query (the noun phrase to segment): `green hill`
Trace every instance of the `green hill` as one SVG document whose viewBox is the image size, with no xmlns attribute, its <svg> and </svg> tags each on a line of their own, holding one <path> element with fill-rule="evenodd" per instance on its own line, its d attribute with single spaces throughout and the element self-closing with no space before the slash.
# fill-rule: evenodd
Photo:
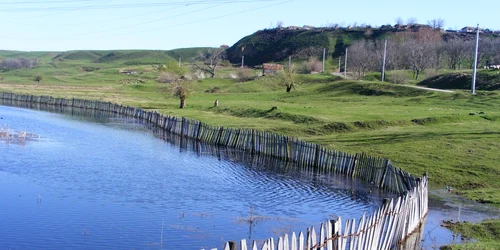
<svg viewBox="0 0 500 250">
<path fill-rule="evenodd" d="M 294 29 L 277 29 L 272 29 L 260 30 L 253 34 L 243 38 L 227 50 L 229 61 L 236 64 L 241 62 L 241 56 L 245 55 L 245 64 L 252 66 L 268 62 L 276 62 L 285 60 L 292 55 L 301 59 L 306 59 L 312 55 L 320 55 L 323 48 L 326 48 L 330 57 L 337 57 L 343 54 L 346 48 L 354 41 L 365 38 L 375 39 L 382 38 L 393 33 L 392 29 L 358 28 L 354 29 L 336 28 Z"/>
</svg>

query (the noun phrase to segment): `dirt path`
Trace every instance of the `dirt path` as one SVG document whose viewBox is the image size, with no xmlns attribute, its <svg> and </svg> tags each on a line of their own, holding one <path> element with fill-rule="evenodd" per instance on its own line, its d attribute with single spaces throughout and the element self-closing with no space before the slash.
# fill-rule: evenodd
<svg viewBox="0 0 500 250">
<path fill-rule="evenodd" d="M 402 85 L 404 86 L 420 89 L 432 91 L 444 92 L 449 93 L 455 93 L 455 91 L 449 90 L 438 89 L 432 88 L 423 87 L 419 86 L 411 85 Z"/>
</svg>

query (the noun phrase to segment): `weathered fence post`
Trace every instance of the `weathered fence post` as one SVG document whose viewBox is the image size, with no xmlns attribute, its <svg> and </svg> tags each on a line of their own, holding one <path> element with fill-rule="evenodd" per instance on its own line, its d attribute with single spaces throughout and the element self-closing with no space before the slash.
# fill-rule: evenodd
<svg viewBox="0 0 500 250">
<path fill-rule="evenodd" d="M 237 250 L 237 243 L 234 241 L 228 241 L 229 249 L 230 250 Z"/>
</svg>

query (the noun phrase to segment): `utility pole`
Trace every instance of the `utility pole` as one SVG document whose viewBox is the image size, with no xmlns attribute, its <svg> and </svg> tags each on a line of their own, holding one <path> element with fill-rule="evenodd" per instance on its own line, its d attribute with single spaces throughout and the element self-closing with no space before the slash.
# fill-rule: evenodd
<svg viewBox="0 0 500 250">
<path fill-rule="evenodd" d="M 341 71 L 341 57 L 339 56 L 338 70 L 339 74 Z"/>
<path fill-rule="evenodd" d="M 242 56 L 241 68 L 245 67 L 244 66 L 244 56 Z"/>
<path fill-rule="evenodd" d="M 179 57 L 179 67 L 181 67 L 181 57 Z"/>
<path fill-rule="evenodd" d="M 326 52 L 326 48 L 324 48 L 323 51 L 323 58 L 322 69 L 322 73 L 326 72 L 325 71 L 325 66 Z"/>
<path fill-rule="evenodd" d="M 289 63 L 288 64 L 289 72 L 291 72 L 291 56 L 289 56 Z"/>
<path fill-rule="evenodd" d="M 382 75 L 382 82 L 384 82 L 385 78 L 385 69 L 386 63 L 387 47 L 387 40 L 385 40 L 384 50 L 383 59 Z"/>
<path fill-rule="evenodd" d="M 475 92 L 476 82 L 478 58 L 479 39 L 479 24 L 477 25 L 476 34 L 476 40 L 475 55 L 473 73 L 472 85 L 471 94 L 473 94 L 474 96 Z"/>
<path fill-rule="evenodd" d="M 347 52 L 348 54 L 348 50 L 346 47 L 345 53 L 345 57 L 344 72 L 344 78 L 347 79 L 347 60 L 348 56 Z"/>
</svg>

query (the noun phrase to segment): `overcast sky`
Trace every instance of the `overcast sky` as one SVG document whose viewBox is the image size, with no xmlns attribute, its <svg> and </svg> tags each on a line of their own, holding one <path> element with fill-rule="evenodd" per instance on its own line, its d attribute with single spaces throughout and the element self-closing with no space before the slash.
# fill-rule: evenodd
<svg viewBox="0 0 500 250">
<path fill-rule="evenodd" d="M 320 26 L 335 23 L 345 26 L 355 24 L 368 24 L 375 26 L 394 23 L 398 17 L 406 20 L 413 18 L 424 25 L 429 20 L 439 18 L 445 20 L 445 28 L 460 29 L 465 26 L 477 26 L 500 31 L 500 1 L 492 0 L 461 1 L 443 0 L 421 0 L 417 1 L 385 0 L 358 0 L 348 1 L 326 0 L 157 0 L 134 1 L 130 0 L 0 0 L 0 50 L 49 51 L 83 50 L 94 49 L 156 49 L 165 50 L 186 47 L 218 46 L 223 44 L 232 45 L 243 37 L 261 29 L 274 27 L 279 20 L 286 26 L 301 26 L 305 25 Z"/>
</svg>

